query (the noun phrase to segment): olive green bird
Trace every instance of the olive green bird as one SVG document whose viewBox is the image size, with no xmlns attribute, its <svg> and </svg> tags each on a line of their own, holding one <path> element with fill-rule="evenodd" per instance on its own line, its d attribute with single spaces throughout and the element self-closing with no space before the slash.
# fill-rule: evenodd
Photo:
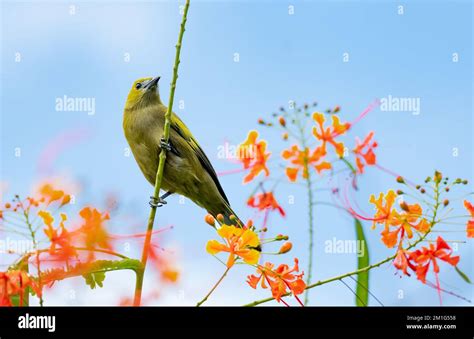
<svg viewBox="0 0 474 339">
<path fill-rule="evenodd" d="M 162 138 L 167 107 L 163 104 L 160 98 L 158 84 L 160 77 L 153 78 L 142 78 L 135 81 L 128 95 L 124 110 L 123 127 L 125 135 L 135 159 L 146 179 L 154 186 L 161 148 L 168 150 L 161 188 L 166 192 L 157 201 L 151 196 L 150 205 L 159 207 L 166 203 L 165 198 L 174 193 L 182 195 L 186 197 L 215 217 L 219 214 L 223 215 L 225 224 L 241 223 L 233 212 L 215 171 L 210 161 L 188 128 L 175 113 L 171 113 L 171 125 L 168 143 Z"/>
</svg>

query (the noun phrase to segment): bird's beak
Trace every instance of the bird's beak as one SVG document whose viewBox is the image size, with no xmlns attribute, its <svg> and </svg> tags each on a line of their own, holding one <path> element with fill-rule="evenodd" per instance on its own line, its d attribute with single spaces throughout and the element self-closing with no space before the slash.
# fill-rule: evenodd
<svg viewBox="0 0 474 339">
<path fill-rule="evenodd" d="M 146 88 L 147 90 L 156 88 L 157 85 L 160 79 L 160 77 L 158 76 L 148 81 L 144 86 L 145 90 Z"/>
</svg>

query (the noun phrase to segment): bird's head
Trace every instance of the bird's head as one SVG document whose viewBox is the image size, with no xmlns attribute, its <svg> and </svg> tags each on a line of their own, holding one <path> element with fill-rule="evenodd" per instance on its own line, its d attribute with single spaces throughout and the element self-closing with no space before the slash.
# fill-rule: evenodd
<svg viewBox="0 0 474 339">
<path fill-rule="evenodd" d="M 137 80 L 133 83 L 132 87 L 128 95 L 125 108 L 130 109 L 147 106 L 151 104 L 161 103 L 159 94 L 158 85 L 160 78 L 159 76 L 153 78 L 151 77 L 141 78 Z"/>
</svg>

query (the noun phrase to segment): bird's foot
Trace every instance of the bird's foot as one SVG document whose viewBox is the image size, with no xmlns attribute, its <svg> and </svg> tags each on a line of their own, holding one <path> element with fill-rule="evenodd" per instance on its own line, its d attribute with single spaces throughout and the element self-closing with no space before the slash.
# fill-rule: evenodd
<svg viewBox="0 0 474 339">
<path fill-rule="evenodd" d="M 150 201 L 149 203 L 151 207 L 161 207 L 166 204 L 167 204 L 167 201 L 165 201 L 166 198 L 172 194 L 174 193 L 172 192 L 167 192 L 158 198 L 153 197 L 155 196 L 150 196 Z"/>
<path fill-rule="evenodd" d="M 162 197 L 156 198 L 153 196 L 150 197 L 149 205 L 154 208 L 161 207 L 167 203 Z"/>
<path fill-rule="evenodd" d="M 164 149 L 168 151 L 171 151 L 172 149 L 171 144 L 168 142 L 163 138 L 161 138 L 160 141 L 160 146 L 163 150 Z"/>
</svg>

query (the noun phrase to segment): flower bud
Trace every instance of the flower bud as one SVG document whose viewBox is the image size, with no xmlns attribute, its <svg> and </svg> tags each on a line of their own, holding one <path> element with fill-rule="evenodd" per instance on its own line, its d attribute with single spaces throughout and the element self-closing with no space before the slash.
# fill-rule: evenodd
<svg viewBox="0 0 474 339">
<path fill-rule="evenodd" d="M 221 223 L 225 222 L 224 221 L 224 216 L 222 214 L 218 214 L 216 217 L 217 221 Z"/>
<path fill-rule="evenodd" d="M 340 111 L 340 106 L 336 106 L 333 110 L 334 113 L 336 113 Z"/>
<path fill-rule="evenodd" d="M 439 171 L 435 171 L 434 178 L 435 183 L 437 183 L 437 184 L 441 182 L 442 178 L 443 178 L 441 173 Z"/>
<path fill-rule="evenodd" d="M 290 238 L 286 235 L 278 234 L 275 239 L 275 240 L 279 241 L 283 240 L 287 240 Z"/>
<path fill-rule="evenodd" d="M 284 117 L 282 116 L 280 116 L 278 120 L 281 126 L 284 127 L 286 126 L 286 121 Z"/>
<path fill-rule="evenodd" d="M 403 202 L 400 203 L 400 206 L 404 211 L 409 212 L 409 207 L 407 203 L 403 201 Z"/>
<path fill-rule="evenodd" d="M 205 222 L 211 226 L 214 227 L 215 225 L 215 221 L 214 217 L 210 214 L 207 214 L 205 217 Z"/>
<path fill-rule="evenodd" d="M 397 192 L 397 195 L 402 195 L 405 193 L 401 190 L 397 190 L 396 194 Z"/>
<path fill-rule="evenodd" d="M 284 140 L 288 140 L 288 136 L 289 136 L 287 132 L 286 132 L 282 134 L 282 139 Z"/>
<path fill-rule="evenodd" d="M 403 177 L 399 176 L 396 178 L 396 181 L 401 184 L 404 184 L 405 182 Z"/>
<path fill-rule="evenodd" d="M 281 247 L 278 253 L 281 254 L 283 254 L 289 252 L 292 248 L 292 243 L 290 242 L 285 242 Z"/>
<path fill-rule="evenodd" d="M 443 202 L 443 204 L 445 207 L 449 205 L 449 200 L 447 199 L 446 198 Z"/>
</svg>

